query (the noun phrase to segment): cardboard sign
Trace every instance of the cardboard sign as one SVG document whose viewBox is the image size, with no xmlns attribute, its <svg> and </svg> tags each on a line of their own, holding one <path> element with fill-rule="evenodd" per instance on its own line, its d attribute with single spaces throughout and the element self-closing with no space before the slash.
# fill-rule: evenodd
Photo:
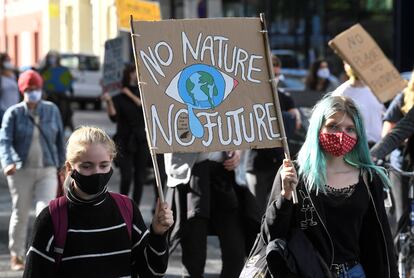
<svg viewBox="0 0 414 278">
<path fill-rule="evenodd" d="M 399 73 L 370 35 L 365 30 L 360 24 L 357 24 L 336 36 L 334 39 L 329 42 L 329 46 L 345 61 L 349 64 L 362 80 L 366 83 L 381 102 L 385 102 L 390 100 L 406 86 L 405 82 L 401 77 Z"/>
<path fill-rule="evenodd" d="M 103 91 L 111 93 L 115 92 L 119 92 L 122 86 L 122 78 L 124 66 L 122 55 L 122 38 L 116 38 L 105 41 L 105 48 L 103 68 L 103 76 L 102 83 Z"/>
<path fill-rule="evenodd" d="M 119 29 L 128 30 L 130 29 L 130 16 L 132 15 L 134 19 L 140 20 L 151 21 L 157 21 L 161 19 L 161 14 L 159 2 L 136 0 L 116 0 L 116 4 L 119 21 Z"/>
<path fill-rule="evenodd" d="M 135 21 L 131 22 L 131 28 L 141 95 L 144 107 L 149 144 L 157 153 L 174 152 L 198 152 L 255 148 L 281 147 L 281 139 L 267 63 L 268 59 L 265 50 L 264 36 L 261 32 L 261 23 L 259 18 L 227 18 L 219 19 L 172 20 L 155 22 Z"/>
</svg>

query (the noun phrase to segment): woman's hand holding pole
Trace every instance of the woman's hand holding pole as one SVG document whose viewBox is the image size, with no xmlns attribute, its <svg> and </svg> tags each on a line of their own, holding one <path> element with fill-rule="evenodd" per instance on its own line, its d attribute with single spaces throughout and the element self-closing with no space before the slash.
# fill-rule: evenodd
<svg viewBox="0 0 414 278">
<path fill-rule="evenodd" d="M 298 181 L 297 174 L 292 162 L 288 159 L 284 159 L 283 162 L 283 167 L 281 171 L 282 187 L 281 195 L 286 199 L 291 200 L 293 191 L 295 190 L 298 183 Z"/>
</svg>

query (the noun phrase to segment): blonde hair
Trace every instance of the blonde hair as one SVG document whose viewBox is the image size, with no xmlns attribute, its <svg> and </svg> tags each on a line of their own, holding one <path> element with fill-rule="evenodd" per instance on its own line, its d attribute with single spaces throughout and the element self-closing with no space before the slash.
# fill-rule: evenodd
<svg viewBox="0 0 414 278">
<path fill-rule="evenodd" d="M 85 153 L 88 146 L 92 144 L 102 144 L 106 147 L 112 160 L 116 155 L 116 147 L 114 141 L 109 137 L 105 131 L 99 128 L 90 126 L 81 126 L 74 131 L 69 138 L 67 143 L 66 154 L 66 158 L 68 162 L 72 165 L 79 161 L 80 156 Z"/>
<path fill-rule="evenodd" d="M 406 87 L 403 92 L 404 96 L 404 103 L 402 107 L 401 106 L 401 110 L 403 114 L 407 114 L 410 109 L 414 106 L 414 70 L 412 71 L 411 77 Z"/>
<path fill-rule="evenodd" d="M 349 79 L 359 80 L 359 77 L 353 68 L 348 63 L 344 62 L 344 67 L 346 75 L 350 78 Z"/>
</svg>

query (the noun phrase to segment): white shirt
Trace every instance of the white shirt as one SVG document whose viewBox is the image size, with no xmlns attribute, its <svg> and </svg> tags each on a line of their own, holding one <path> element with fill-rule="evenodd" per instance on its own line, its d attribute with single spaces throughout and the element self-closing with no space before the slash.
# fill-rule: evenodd
<svg viewBox="0 0 414 278">
<path fill-rule="evenodd" d="M 340 85 L 335 91 L 331 92 L 333 96 L 345 96 L 350 98 L 354 101 L 362 115 L 364 125 L 368 142 L 377 142 L 381 139 L 382 125 L 382 118 L 385 108 L 383 104 L 378 100 L 369 87 L 365 86 L 359 87 L 352 86 L 349 80 Z"/>
<path fill-rule="evenodd" d="M 180 184 L 186 184 L 190 181 L 191 175 L 191 171 L 194 164 L 205 160 L 209 160 L 213 161 L 220 162 L 224 161 L 224 157 L 223 152 L 213 152 L 209 153 L 164 153 L 165 170 L 167 175 L 167 187 L 174 187 Z M 245 157 L 243 152 L 239 166 L 235 170 L 235 180 L 237 184 L 241 186 L 246 186 L 247 182 L 245 178 L 246 173 L 245 172 L 244 161 Z"/>
<path fill-rule="evenodd" d="M 27 168 L 43 168 L 43 159 L 42 148 L 40 142 L 40 136 L 42 136 L 37 126 L 35 125 L 34 124 L 33 131 L 32 139 L 31 143 L 25 164 L 24 166 Z M 35 123 L 39 125 L 39 117 L 40 116 L 32 114 L 33 118 L 35 122 Z"/>
</svg>

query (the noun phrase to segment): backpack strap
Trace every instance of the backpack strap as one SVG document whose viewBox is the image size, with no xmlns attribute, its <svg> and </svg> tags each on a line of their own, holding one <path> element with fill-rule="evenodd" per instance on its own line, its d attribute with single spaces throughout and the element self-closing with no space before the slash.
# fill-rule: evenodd
<svg viewBox="0 0 414 278">
<path fill-rule="evenodd" d="M 109 192 L 111 196 L 115 201 L 127 227 L 129 237 L 130 237 L 131 240 L 132 231 L 133 211 L 133 207 L 131 199 L 130 199 L 126 196 L 118 193 L 110 192 Z"/>
<path fill-rule="evenodd" d="M 52 220 L 54 232 L 54 241 L 55 263 L 57 267 L 61 260 L 65 244 L 67 233 L 68 223 L 67 200 L 65 196 L 63 196 L 52 200 L 49 204 L 49 210 Z"/>
<path fill-rule="evenodd" d="M 64 249 L 67 235 L 68 223 L 67 198 L 64 196 L 52 200 L 49 204 L 49 210 L 52 220 L 53 227 L 54 233 L 54 241 L 55 263 L 57 268 L 60 264 Z M 110 192 L 111 197 L 114 199 L 127 227 L 129 237 L 131 238 L 132 229 L 133 211 L 133 207 L 132 202 L 127 196 L 116 193 Z"/>
</svg>

